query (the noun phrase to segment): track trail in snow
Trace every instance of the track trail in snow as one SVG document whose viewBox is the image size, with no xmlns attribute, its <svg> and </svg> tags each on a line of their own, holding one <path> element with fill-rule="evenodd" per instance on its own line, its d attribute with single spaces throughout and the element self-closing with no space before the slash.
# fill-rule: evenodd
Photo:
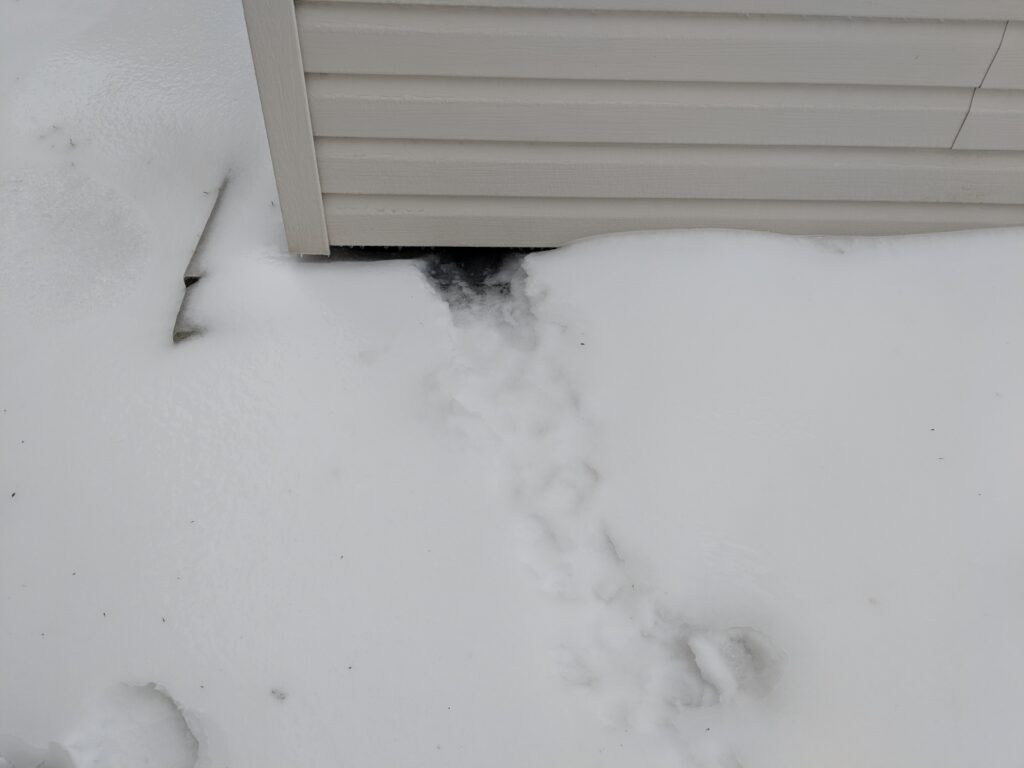
<svg viewBox="0 0 1024 768">
<path fill-rule="evenodd" d="M 743 697 L 759 697 L 769 690 L 778 671 L 779 655 L 768 638 L 749 627 L 710 628 L 689 624 L 680 610 L 659 603 L 652 586 L 638 583 L 594 501 L 601 485 L 601 470 L 589 457 L 598 425 L 584 407 L 575 384 L 562 363 L 567 345 L 576 344 L 566 329 L 538 320 L 525 267 L 513 256 L 501 262 L 472 258 L 428 261 L 426 274 L 451 307 L 453 354 L 450 366 L 439 374 L 439 389 L 451 426 L 495 453 L 522 532 L 522 554 L 544 590 L 563 602 L 574 621 L 560 655 L 560 674 L 567 683 L 588 690 L 611 725 L 625 729 L 660 731 L 681 745 L 687 763 L 702 766 L 739 766 L 728 746 L 707 736 L 691 716 L 694 708 L 717 708 Z"/>
</svg>

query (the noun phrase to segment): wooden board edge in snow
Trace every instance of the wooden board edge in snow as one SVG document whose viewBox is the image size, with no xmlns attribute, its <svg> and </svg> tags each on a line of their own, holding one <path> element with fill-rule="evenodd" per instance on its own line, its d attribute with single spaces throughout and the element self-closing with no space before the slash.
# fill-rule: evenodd
<svg viewBox="0 0 1024 768">
<path fill-rule="evenodd" d="M 315 154 L 293 0 L 242 0 L 243 7 L 277 188 L 288 248 L 292 252 L 319 255 L 330 252 Z"/>
<path fill-rule="evenodd" d="M 671 11 L 687 13 L 824 16 L 875 18 L 925 18 L 959 20 L 1024 20 L 1024 5 L 1018 0 L 628 0 L 628 10 L 635 11 Z M 611 11 L 622 10 L 627 0 L 326 0 L 332 3 L 354 3 L 538 8 Z"/>
<path fill-rule="evenodd" d="M 628 231 L 698 228 L 750 229 L 797 235 L 887 235 L 1024 225 L 1024 206 L 913 203 L 825 202 L 523 198 L 325 195 L 325 209 L 332 242 L 339 245 L 452 246 L 493 247 L 555 247 L 583 237 Z"/>
</svg>

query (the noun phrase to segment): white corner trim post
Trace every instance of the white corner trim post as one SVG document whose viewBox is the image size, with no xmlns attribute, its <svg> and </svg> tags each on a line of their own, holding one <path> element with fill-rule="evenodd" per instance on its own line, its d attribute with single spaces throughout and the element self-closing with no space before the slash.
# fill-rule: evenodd
<svg viewBox="0 0 1024 768">
<path fill-rule="evenodd" d="M 291 252 L 325 256 L 330 251 L 315 152 L 293 0 L 242 0 L 245 17 L 288 247 Z"/>
</svg>

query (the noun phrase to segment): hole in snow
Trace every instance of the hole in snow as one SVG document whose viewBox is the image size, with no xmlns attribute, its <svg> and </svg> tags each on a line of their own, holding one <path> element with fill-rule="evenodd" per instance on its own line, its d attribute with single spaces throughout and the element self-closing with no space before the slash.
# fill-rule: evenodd
<svg viewBox="0 0 1024 768">
<path fill-rule="evenodd" d="M 439 251 L 426 256 L 424 263 L 424 272 L 435 288 L 453 308 L 462 308 L 480 299 L 488 297 L 502 298 L 511 295 L 512 283 L 522 277 L 522 253 L 491 249 L 458 248 Z"/>
</svg>

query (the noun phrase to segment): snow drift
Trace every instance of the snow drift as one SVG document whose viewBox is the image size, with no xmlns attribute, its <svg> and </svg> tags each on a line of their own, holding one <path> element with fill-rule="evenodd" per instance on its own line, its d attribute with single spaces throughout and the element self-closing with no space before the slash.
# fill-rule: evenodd
<svg viewBox="0 0 1024 768">
<path fill-rule="evenodd" d="M 102 766 L 151 760 L 162 765 L 569 766 L 1010 765 L 1024 756 L 1020 603 L 1024 367 L 1020 352 L 1024 232 L 1010 231 L 877 240 L 808 240 L 732 232 L 637 234 L 588 241 L 514 262 L 482 289 L 440 280 L 421 261 L 302 263 L 286 256 L 240 11 L 234 4 L 109 1 L 98 5 L 7 3 L 0 26 L 0 731 L 0 761 Z M 169 337 L 182 294 L 181 278 L 221 178 L 230 169 L 233 188 L 208 239 L 206 271 L 188 307 L 204 334 L 175 347 Z"/>
</svg>

